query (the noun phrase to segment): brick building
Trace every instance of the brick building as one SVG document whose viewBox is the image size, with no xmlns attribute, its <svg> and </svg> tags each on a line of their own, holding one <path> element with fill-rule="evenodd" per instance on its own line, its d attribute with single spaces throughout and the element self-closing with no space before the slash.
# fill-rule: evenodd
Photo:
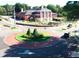
<svg viewBox="0 0 79 59">
<path fill-rule="evenodd" d="M 36 20 L 41 21 L 45 21 L 49 22 L 53 20 L 54 17 L 57 17 L 57 14 L 52 12 L 52 11 L 46 8 L 41 8 L 37 9 L 32 9 L 20 12 L 16 14 L 16 16 L 18 19 L 25 20 L 33 20 L 38 21 Z"/>
</svg>

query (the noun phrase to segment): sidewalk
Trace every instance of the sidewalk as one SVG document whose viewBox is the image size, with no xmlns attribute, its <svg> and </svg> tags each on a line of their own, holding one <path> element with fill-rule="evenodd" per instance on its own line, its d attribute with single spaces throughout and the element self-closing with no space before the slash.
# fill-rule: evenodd
<svg viewBox="0 0 79 59">
<path fill-rule="evenodd" d="M 9 47 L 8 47 L 4 49 L 1 49 L 0 52 L 0 57 L 2 57 L 7 53 L 5 53 L 8 48 L 9 50 Z"/>
</svg>

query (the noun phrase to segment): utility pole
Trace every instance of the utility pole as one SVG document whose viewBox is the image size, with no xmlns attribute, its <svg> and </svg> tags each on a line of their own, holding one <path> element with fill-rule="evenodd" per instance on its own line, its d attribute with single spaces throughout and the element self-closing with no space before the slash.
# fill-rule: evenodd
<svg viewBox="0 0 79 59">
<path fill-rule="evenodd" d="M 14 23 L 14 27 L 16 27 L 16 17 L 15 6 L 14 7 L 13 14 L 14 14 L 13 18 L 14 16 L 14 21 L 13 21 Z"/>
<path fill-rule="evenodd" d="M 15 9 L 15 5 L 14 7 L 14 18 L 16 21 L 16 16 Z"/>
</svg>

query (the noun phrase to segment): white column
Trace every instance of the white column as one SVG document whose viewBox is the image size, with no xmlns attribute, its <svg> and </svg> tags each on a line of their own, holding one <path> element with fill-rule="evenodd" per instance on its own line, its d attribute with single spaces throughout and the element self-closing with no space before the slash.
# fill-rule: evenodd
<svg viewBox="0 0 79 59">
<path fill-rule="evenodd" d="M 48 21 L 46 14 L 47 14 L 45 10 L 44 12 L 44 19 L 47 23 Z"/>
<path fill-rule="evenodd" d="M 46 16 L 46 10 L 45 13 L 45 21 L 47 21 Z"/>
<path fill-rule="evenodd" d="M 45 10 L 44 12 L 44 21 L 45 19 Z"/>
<path fill-rule="evenodd" d="M 49 12 L 47 12 L 47 18 L 48 16 L 47 20 L 49 21 Z"/>
<path fill-rule="evenodd" d="M 52 11 L 51 14 L 50 21 L 52 21 Z"/>
<path fill-rule="evenodd" d="M 43 20 L 42 16 L 42 12 L 40 10 L 40 20 L 42 21 Z"/>
</svg>

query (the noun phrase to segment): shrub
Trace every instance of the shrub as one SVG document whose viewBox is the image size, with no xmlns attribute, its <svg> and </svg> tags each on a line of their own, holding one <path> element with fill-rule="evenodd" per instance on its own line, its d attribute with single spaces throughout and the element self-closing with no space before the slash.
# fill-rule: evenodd
<svg viewBox="0 0 79 59">
<path fill-rule="evenodd" d="M 26 38 L 28 38 L 24 35 L 23 35 L 20 37 Z"/>
<path fill-rule="evenodd" d="M 62 35 L 61 38 L 68 39 L 70 35 L 68 34 L 70 33 L 64 33 L 63 37 Z"/>
<path fill-rule="evenodd" d="M 30 29 L 28 29 L 26 34 L 29 36 L 31 35 Z"/>
<path fill-rule="evenodd" d="M 51 22 L 49 22 L 48 25 L 53 25 L 53 23 Z"/>
<path fill-rule="evenodd" d="M 34 29 L 33 33 L 31 34 L 36 37 L 38 36 L 38 32 L 37 29 Z"/>
<path fill-rule="evenodd" d="M 1 18 L 0 21 L 2 20 Z"/>
<path fill-rule="evenodd" d="M 45 37 L 41 34 L 37 37 L 41 38 Z"/>
</svg>

